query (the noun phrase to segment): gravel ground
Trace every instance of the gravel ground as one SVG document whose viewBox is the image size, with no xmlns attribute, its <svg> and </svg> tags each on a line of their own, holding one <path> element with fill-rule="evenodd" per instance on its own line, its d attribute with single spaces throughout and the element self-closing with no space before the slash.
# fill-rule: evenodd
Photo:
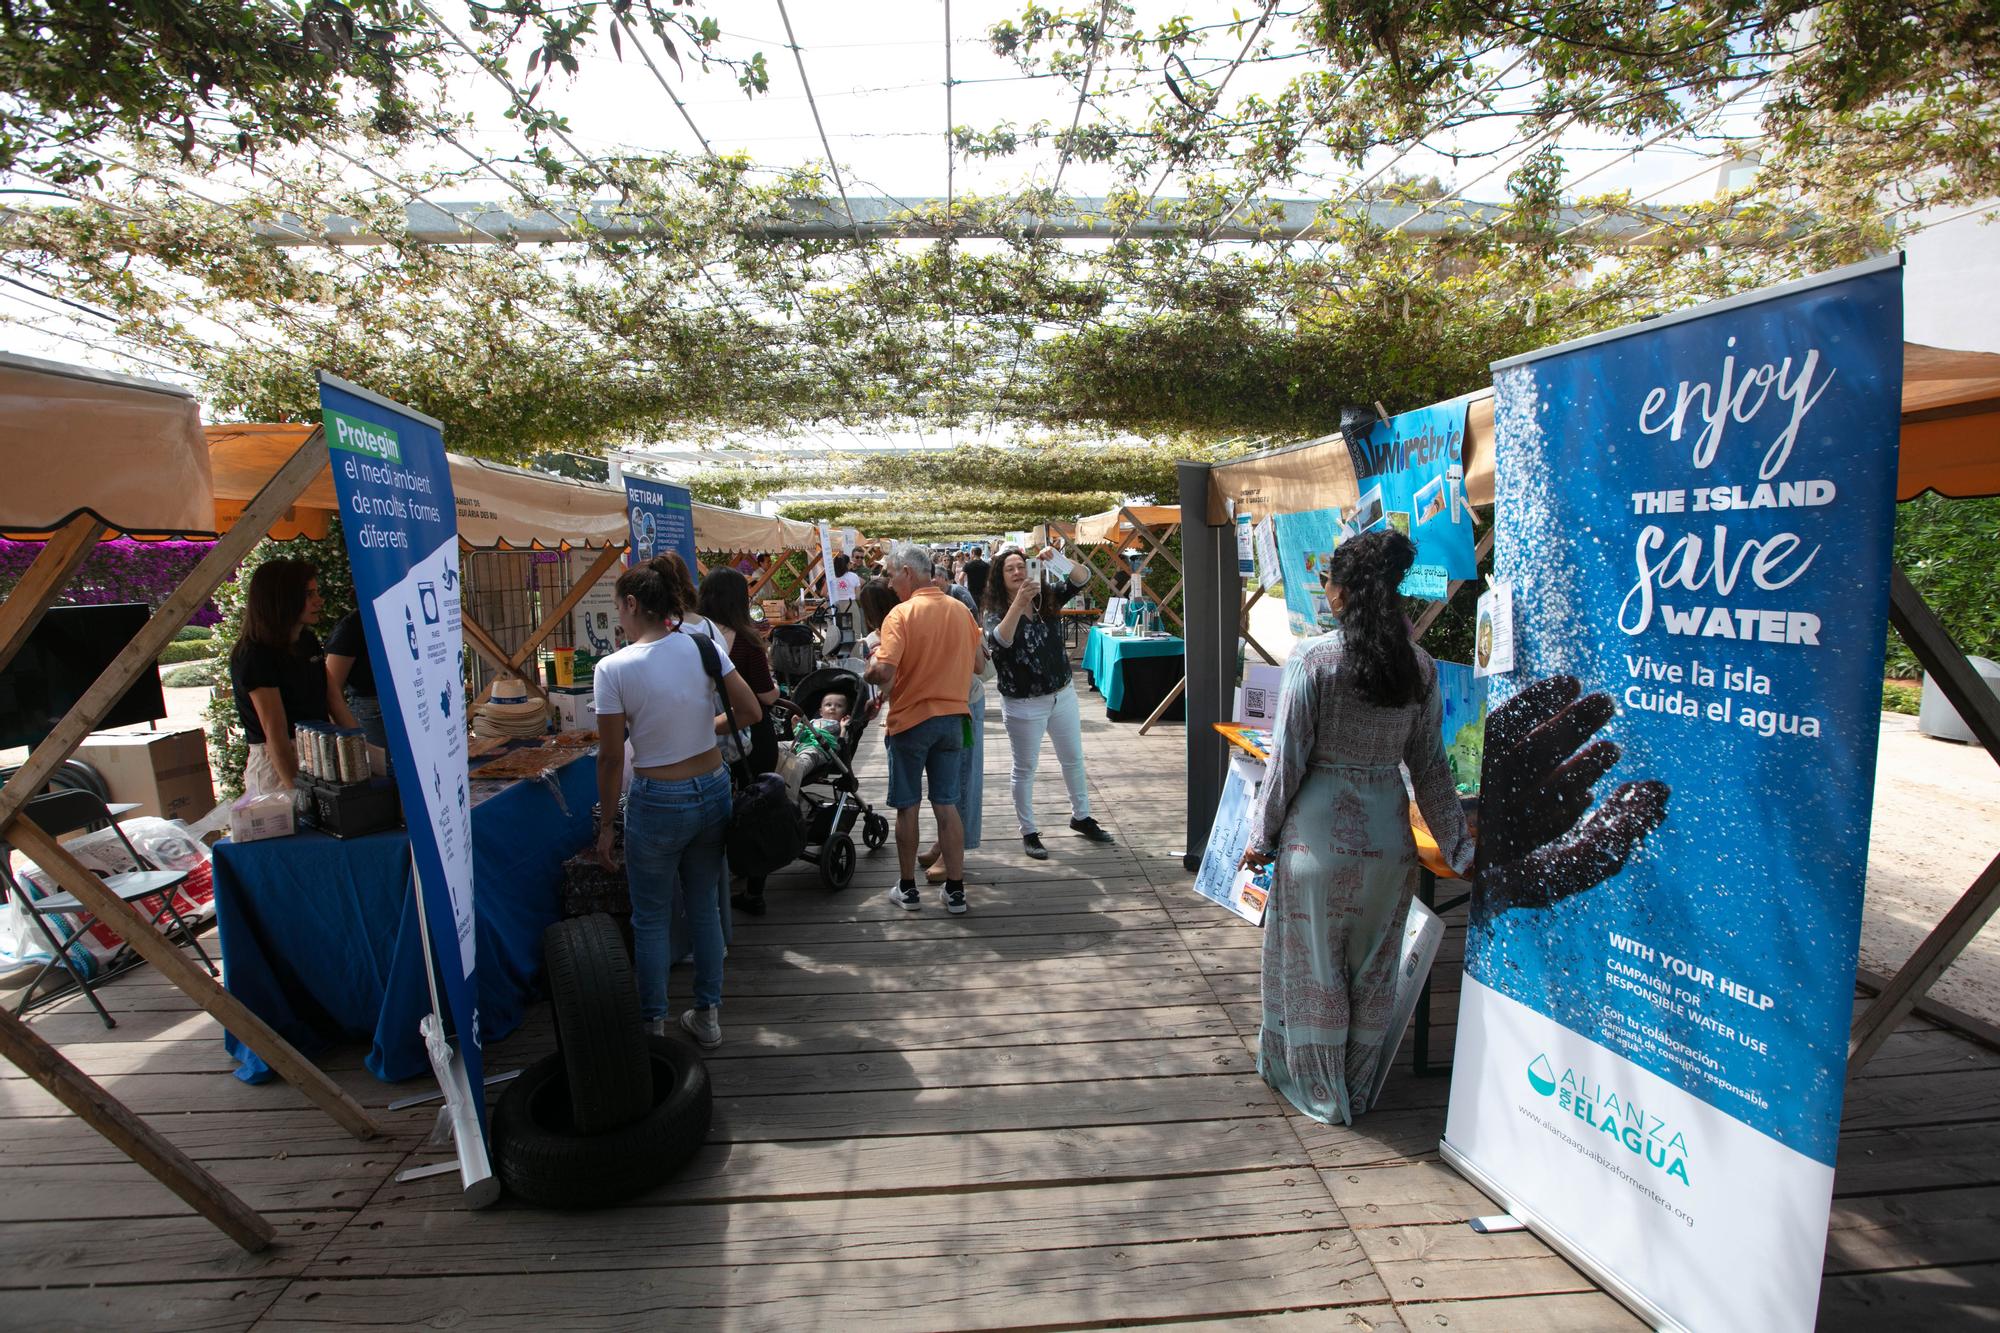
<svg viewBox="0 0 2000 1333">
<path fill-rule="evenodd" d="M 1927 738 L 1917 731 L 1915 717 L 1885 713 L 1882 722 L 1861 951 L 1862 966 L 1888 975 L 1896 970 L 2000 850 L 2000 765 L 1980 747 Z M 1929 993 L 1933 998 L 2000 1025 L 2000 918 L 1990 922 Z"/>
</svg>

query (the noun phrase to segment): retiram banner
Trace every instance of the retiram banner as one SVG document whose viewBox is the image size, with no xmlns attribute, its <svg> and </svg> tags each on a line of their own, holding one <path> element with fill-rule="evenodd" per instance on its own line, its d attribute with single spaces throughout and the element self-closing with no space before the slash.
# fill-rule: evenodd
<svg viewBox="0 0 2000 1333">
<path fill-rule="evenodd" d="M 319 384 L 323 421 L 358 608 L 374 617 L 375 633 L 369 636 L 371 660 L 383 704 L 383 719 L 412 852 L 432 958 L 470 1089 L 482 1088 L 476 976 L 476 917 L 467 775 L 457 519 L 439 422 L 323 372 Z M 484 1131 L 483 1097 L 470 1098 Z"/>
<path fill-rule="evenodd" d="M 1450 1161 L 1660 1326 L 1705 1330 L 1810 1330 L 1816 1316 L 1844 1082 L 1879 725 L 1901 389 L 1901 271 L 1893 257 L 1496 365 L 1496 578 L 1514 586 L 1515 667 L 1495 677 L 1485 737 L 1479 862 L 1444 1152 Z"/>
<path fill-rule="evenodd" d="M 630 538 L 630 562 L 636 565 L 671 551 L 681 554 L 692 577 L 698 581 L 691 495 L 686 488 L 628 474 L 623 478 L 626 490 Z"/>
</svg>

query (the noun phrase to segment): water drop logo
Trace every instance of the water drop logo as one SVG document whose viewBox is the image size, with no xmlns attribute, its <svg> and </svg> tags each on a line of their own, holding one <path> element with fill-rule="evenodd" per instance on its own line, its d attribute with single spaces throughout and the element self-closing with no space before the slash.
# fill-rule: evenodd
<svg viewBox="0 0 2000 1333">
<path fill-rule="evenodd" d="M 1541 1095 L 1548 1096 L 1555 1092 L 1558 1083 L 1545 1054 L 1537 1057 L 1527 1068 L 1527 1076 L 1532 1087 Z"/>
</svg>

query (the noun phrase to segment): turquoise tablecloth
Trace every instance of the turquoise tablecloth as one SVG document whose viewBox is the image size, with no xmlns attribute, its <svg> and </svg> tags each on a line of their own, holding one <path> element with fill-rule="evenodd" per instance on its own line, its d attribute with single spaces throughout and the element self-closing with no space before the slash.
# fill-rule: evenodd
<svg viewBox="0 0 2000 1333">
<path fill-rule="evenodd" d="M 1092 626 L 1086 643 L 1082 665 L 1096 689 L 1104 698 L 1108 712 L 1121 712 L 1125 706 L 1125 681 L 1124 664 L 1134 660 L 1165 657 L 1184 658 L 1185 642 L 1180 637 L 1149 638 L 1116 637 L 1105 633 L 1101 626 Z"/>
</svg>

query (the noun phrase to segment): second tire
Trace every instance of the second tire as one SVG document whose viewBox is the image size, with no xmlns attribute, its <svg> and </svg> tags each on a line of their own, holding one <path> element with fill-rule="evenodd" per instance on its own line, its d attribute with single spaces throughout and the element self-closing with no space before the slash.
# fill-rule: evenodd
<svg viewBox="0 0 2000 1333">
<path fill-rule="evenodd" d="M 635 980 L 618 927 L 609 915 L 599 913 L 555 923 L 544 933 L 543 946 L 560 1056 L 566 1071 L 572 1115 L 577 1132 L 588 1135 L 617 1129 L 643 1117 L 653 1105 L 653 1073 Z"/>
</svg>

